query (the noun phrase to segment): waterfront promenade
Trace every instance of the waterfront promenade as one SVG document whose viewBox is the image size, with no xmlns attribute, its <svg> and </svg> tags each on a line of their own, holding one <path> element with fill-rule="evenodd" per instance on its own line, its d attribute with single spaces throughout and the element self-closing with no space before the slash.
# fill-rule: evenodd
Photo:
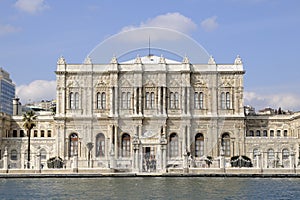
<svg viewBox="0 0 300 200">
<path fill-rule="evenodd" d="M 166 172 L 162 173 L 150 173 L 128 172 L 117 172 L 111 171 L 107 169 L 95 169 L 79 169 L 75 172 L 71 169 L 45 169 L 41 170 L 21 169 L 0 170 L 0 178 L 60 178 L 58 177 L 64 178 L 73 177 L 71 178 L 82 177 L 86 178 L 107 177 L 255 177 L 264 177 L 268 178 L 272 177 L 277 178 L 284 178 L 288 177 L 293 178 L 300 178 L 300 169 L 294 168 L 296 169 L 275 169 L 235 168 L 228 168 L 224 169 L 214 168 L 199 169 L 193 168 L 183 170 L 182 168 L 170 169 Z"/>
</svg>

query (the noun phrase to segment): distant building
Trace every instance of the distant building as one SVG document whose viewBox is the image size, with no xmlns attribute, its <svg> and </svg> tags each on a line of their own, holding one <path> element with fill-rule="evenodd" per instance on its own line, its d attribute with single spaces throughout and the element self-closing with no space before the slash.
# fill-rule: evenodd
<svg viewBox="0 0 300 200">
<path fill-rule="evenodd" d="M 13 113 L 13 99 L 15 96 L 15 85 L 10 78 L 10 77 L 9 73 L 4 70 L 5 69 L 0 68 L 0 112 L 4 112 L 4 113 L 12 115 Z"/>
</svg>

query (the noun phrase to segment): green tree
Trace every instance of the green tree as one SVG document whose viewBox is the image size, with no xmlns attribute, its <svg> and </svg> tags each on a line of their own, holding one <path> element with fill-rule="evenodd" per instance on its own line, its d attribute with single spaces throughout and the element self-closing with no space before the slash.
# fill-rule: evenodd
<svg viewBox="0 0 300 200">
<path fill-rule="evenodd" d="M 30 135 L 31 131 L 36 125 L 36 121 L 35 121 L 37 117 L 33 111 L 31 111 L 33 110 L 29 111 L 24 114 L 23 115 L 23 120 L 24 122 L 23 127 L 26 129 L 28 138 L 28 144 L 27 161 L 27 168 L 30 169 Z"/>
</svg>

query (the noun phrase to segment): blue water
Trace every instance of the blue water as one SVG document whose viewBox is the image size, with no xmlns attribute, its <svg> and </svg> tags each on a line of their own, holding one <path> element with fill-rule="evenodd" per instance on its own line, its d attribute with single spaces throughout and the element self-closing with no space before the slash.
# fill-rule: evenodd
<svg viewBox="0 0 300 200">
<path fill-rule="evenodd" d="M 14 179 L 0 179 L 0 199 L 145 199 L 236 199 L 300 199 L 300 179 L 276 178 L 225 178 L 183 177 L 177 178 L 173 177 L 145 178 L 138 178 L 58 178 Z"/>
</svg>

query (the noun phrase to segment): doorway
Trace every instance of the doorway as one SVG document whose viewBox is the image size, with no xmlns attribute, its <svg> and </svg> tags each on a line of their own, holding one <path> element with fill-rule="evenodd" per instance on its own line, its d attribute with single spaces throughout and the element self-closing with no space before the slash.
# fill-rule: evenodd
<svg viewBox="0 0 300 200">
<path fill-rule="evenodd" d="M 156 172 L 156 164 L 157 164 L 155 149 L 154 147 L 143 147 L 143 172 Z"/>
</svg>

